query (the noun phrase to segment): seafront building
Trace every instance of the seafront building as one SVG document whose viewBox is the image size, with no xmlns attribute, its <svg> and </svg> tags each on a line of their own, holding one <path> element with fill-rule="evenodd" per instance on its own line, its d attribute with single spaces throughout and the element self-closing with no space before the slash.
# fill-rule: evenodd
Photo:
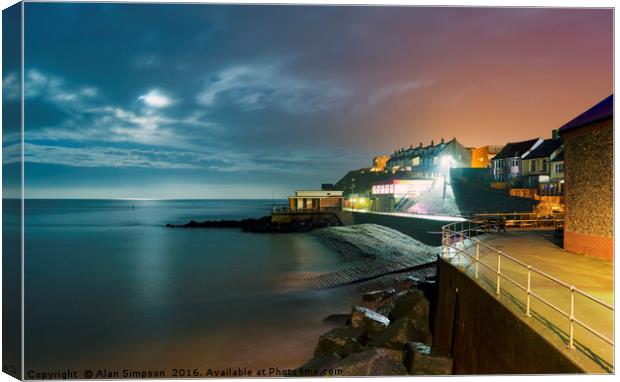
<svg viewBox="0 0 620 382">
<path fill-rule="evenodd" d="M 613 94 L 564 125 L 558 130 L 564 142 L 564 151 L 565 205 L 566 211 L 564 231 L 564 248 L 570 251 L 586 254 L 613 261 L 613 115 Z"/>
<path fill-rule="evenodd" d="M 507 189 L 513 187 L 520 187 L 522 178 L 522 159 L 539 146 L 544 141 L 540 138 L 525 141 L 508 143 L 492 160 L 492 165 L 491 169 L 494 182 L 491 187 Z"/>
<path fill-rule="evenodd" d="M 550 172 L 549 177 L 550 183 L 556 185 L 556 190 L 554 190 L 556 195 L 563 195 L 564 191 L 564 186 L 565 182 L 564 177 L 564 154 L 563 149 L 560 153 L 550 160 Z"/>
<path fill-rule="evenodd" d="M 343 206 L 343 191 L 331 190 L 296 190 L 294 196 L 289 196 L 288 201 L 289 201 L 288 205 L 290 212 L 299 211 L 309 212 L 313 211 L 336 210 L 341 210 Z"/>
<path fill-rule="evenodd" d="M 541 144 L 527 154 L 523 158 L 521 169 L 522 182 L 521 187 L 537 191 L 537 195 L 560 195 L 563 181 L 563 173 L 556 171 L 553 181 L 551 178 L 551 162 L 561 155 L 563 151 L 562 141 L 555 130 L 552 138 L 544 140 Z"/>
<path fill-rule="evenodd" d="M 412 145 L 409 149 L 402 149 L 395 152 L 389 159 L 386 164 L 387 169 L 392 173 L 403 171 L 409 172 L 412 177 L 436 178 L 447 174 L 447 170 L 451 167 L 469 167 L 471 163 L 471 152 L 454 138 L 446 143 L 442 137 L 440 144 L 435 145 L 433 140 L 429 145 L 424 147 L 421 142 L 415 149 Z"/>
<path fill-rule="evenodd" d="M 369 170 L 372 172 L 381 172 L 385 171 L 386 166 L 389 159 L 389 157 L 387 156 L 378 156 L 373 158 L 373 167 Z"/>
<path fill-rule="evenodd" d="M 371 191 L 370 202 L 370 206 L 374 211 L 387 212 L 393 212 L 401 209 L 403 203 L 412 203 L 419 199 L 429 192 L 435 182 L 431 179 L 422 179 L 400 180 L 397 179 L 373 185 Z"/>
<path fill-rule="evenodd" d="M 487 145 L 480 147 L 471 149 L 471 163 L 470 167 L 475 168 L 490 168 L 492 159 L 500 152 L 503 146 L 497 145 Z"/>
</svg>

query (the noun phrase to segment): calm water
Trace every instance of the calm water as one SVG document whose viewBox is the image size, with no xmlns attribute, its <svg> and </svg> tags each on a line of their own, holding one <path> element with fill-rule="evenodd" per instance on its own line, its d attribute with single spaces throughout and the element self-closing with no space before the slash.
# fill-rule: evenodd
<svg viewBox="0 0 620 382">
<path fill-rule="evenodd" d="M 115 200 L 31 200 L 26 202 L 25 283 L 26 316 L 25 369 L 62 368 L 136 368 L 155 369 L 179 367 L 295 367 L 310 357 L 319 334 L 330 327 L 321 321 L 328 314 L 347 311 L 357 296 L 352 290 L 344 288 L 329 292 L 304 291 L 298 287 L 299 280 L 313 273 L 331 269 L 340 263 L 339 256 L 307 234 L 252 234 L 234 230 L 164 228 L 165 223 L 183 223 L 191 219 L 234 219 L 265 216 L 270 212 L 271 201 L 141 201 Z"/>
</svg>

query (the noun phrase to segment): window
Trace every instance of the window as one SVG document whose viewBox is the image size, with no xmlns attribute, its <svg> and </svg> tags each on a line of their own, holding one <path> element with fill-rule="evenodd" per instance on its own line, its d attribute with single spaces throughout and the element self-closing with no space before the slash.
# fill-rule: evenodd
<svg viewBox="0 0 620 382">
<path fill-rule="evenodd" d="M 545 159 L 543 159 L 542 164 L 542 171 L 545 172 L 547 171 L 547 160 Z"/>
<path fill-rule="evenodd" d="M 562 163 L 557 163 L 555 164 L 554 165 L 554 172 L 560 174 L 564 172 L 564 164 Z"/>
<path fill-rule="evenodd" d="M 530 161 L 530 172 L 535 172 L 536 170 L 536 161 Z"/>
<path fill-rule="evenodd" d="M 412 165 L 415 167 L 420 165 L 420 158 L 418 157 L 416 157 L 412 159 Z"/>
</svg>

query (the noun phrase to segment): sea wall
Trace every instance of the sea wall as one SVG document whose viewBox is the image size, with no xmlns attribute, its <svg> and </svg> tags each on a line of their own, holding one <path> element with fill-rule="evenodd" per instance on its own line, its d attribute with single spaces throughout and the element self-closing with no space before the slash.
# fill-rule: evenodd
<svg viewBox="0 0 620 382">
<path fill-rule="evenodd" d="M 441 245 L 441 227 L 452 222 L 428 219 L 408 217 L 393 215 L 386 215 L 362 212 L 351 212 L 345 211 L 339 215 L 340 220 L 346 225 L 357 224 L 376 224 L 385 226 L 401 232 L 414 238 L 428 245 L 436 246 Z"/>
<path fill-rule="evenodd" d="M 454 374 L 517 374 L 575 373 L 584 372 L 560 351 L 502 304 L 492 295 L 469 277 L 441 258 L 438 262 L 438 273 L 439 277 L 437 311 L 435 322 L 434 345 L 438 352 L 452 355 L 454 362 Z"/>
</svg>

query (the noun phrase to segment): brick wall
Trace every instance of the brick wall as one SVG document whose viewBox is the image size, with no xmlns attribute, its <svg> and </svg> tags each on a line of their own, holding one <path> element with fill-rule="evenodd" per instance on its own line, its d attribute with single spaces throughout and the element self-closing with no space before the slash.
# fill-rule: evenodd
<svg viewBox="0 0 620 382">
<path fill-rule="evenodd" d="M 565 171 L 565 203 L 566 207 L 565 240 L 565 249 L 573 251 L 608 258 L 613 257 L 613 247 L 605 244 L 601 247 L 600 242 L 608 243 L 613 240 L 613 122 L 611 118 L 597 123 L 568 132 L 563 134 L 564 143 Z M 581 244 L 579 238 L 588 242 Z M 611 251 L 611 253 L 601 253 L 606 251 Z"/>
<path fill-rule="evenodd" d="M 564 234 L 564 248 L 572 252 L 585 254 L 601 258 L 606 260 L 613 261 L 613 237 L 607 237 L 594 235 L 590 235 L 567 231 Z"/>
</svg>

